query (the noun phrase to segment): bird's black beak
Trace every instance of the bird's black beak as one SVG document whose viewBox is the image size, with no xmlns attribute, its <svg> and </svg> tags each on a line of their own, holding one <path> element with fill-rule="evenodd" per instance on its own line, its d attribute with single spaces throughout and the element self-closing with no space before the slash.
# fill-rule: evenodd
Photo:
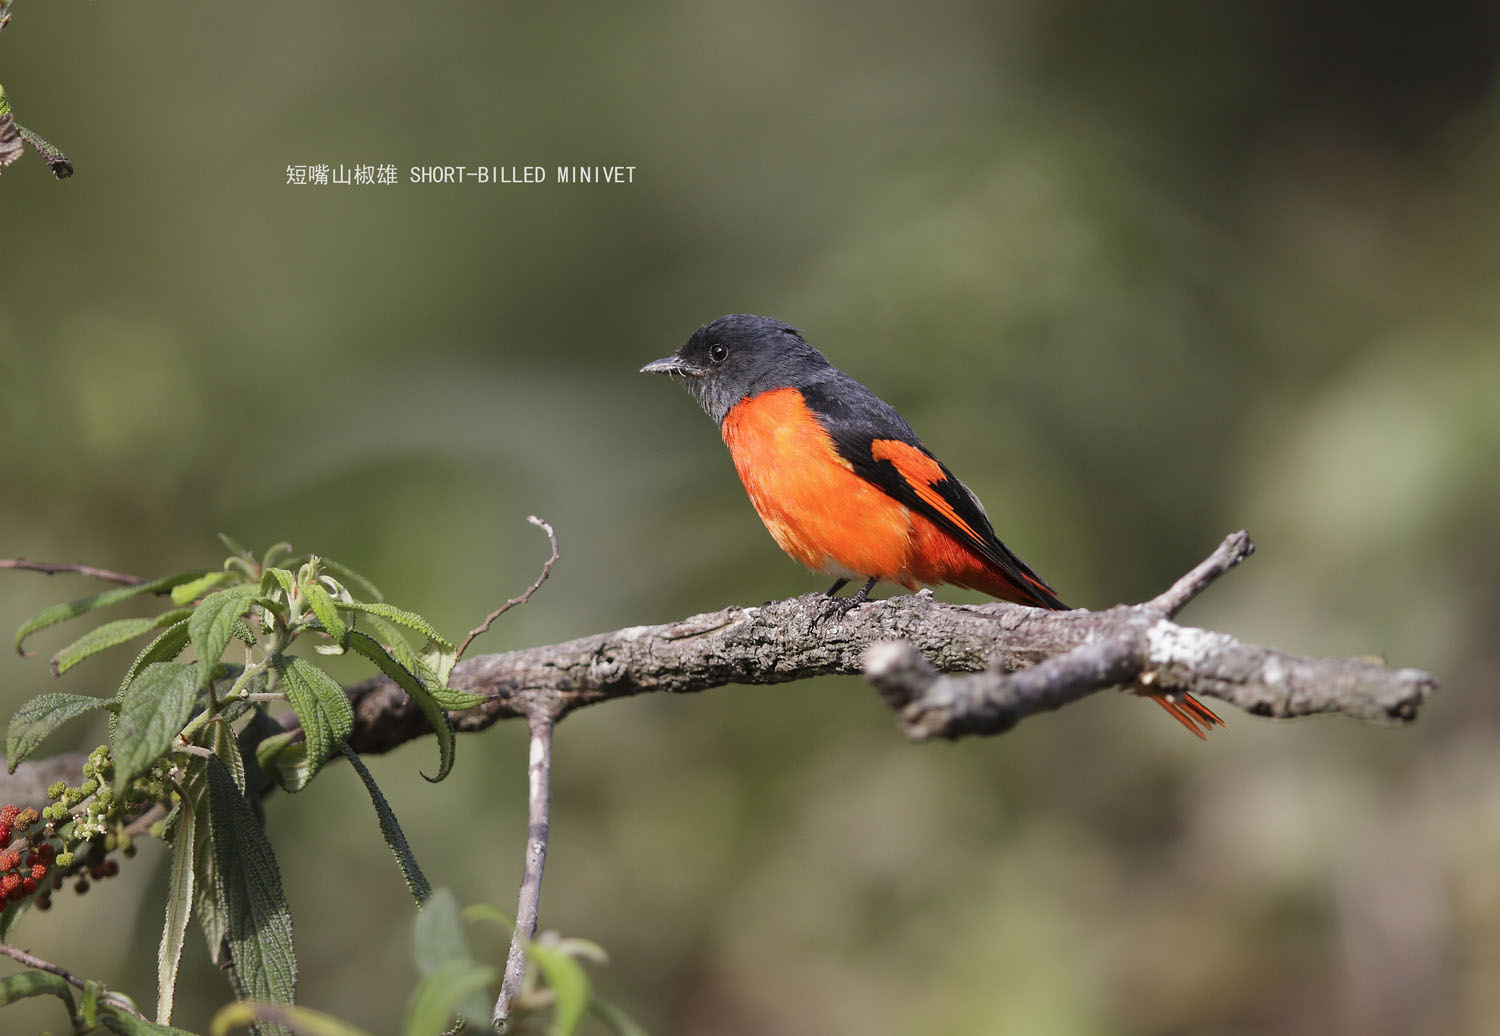
<svg viewBox="0 0 1500 1036">
<path fill-rule="evenodd" d="M 676 354 L 650 362 L 641 368 L 640 373 L 652 373 L 693 377 L 701 376 L 706 372 L 694 365 L 688 363 Z"/>
</svg>

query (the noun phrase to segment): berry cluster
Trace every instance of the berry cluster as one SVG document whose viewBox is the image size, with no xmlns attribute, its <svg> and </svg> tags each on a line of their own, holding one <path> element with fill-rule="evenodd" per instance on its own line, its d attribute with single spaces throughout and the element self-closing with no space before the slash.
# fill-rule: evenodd
<svg viewBox="0 0 1500 1036">
<path fill-rule="evenodd" d="M 0 902 L 13 903 L 35 893 L 40 887 L 45 891 L 58 857 L 55 846 L 47 838 L 43 829 L 31 830 L 42 819 L 39 811 L 30 807 L 23 809 L 13 804 L 4 804 L 0 809 L 0 856 Z"/>
</svg>

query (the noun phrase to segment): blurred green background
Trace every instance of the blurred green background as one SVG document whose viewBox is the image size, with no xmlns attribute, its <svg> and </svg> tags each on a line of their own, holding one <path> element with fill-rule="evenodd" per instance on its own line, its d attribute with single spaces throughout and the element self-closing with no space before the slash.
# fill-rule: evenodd
<svg viewBox="0 0 1500 1036">
<path fill-rule="evenodd" d="M 1437 673 L 1444 688 L 1412 730 L 1228 716 L 1232 729 L 1200 745 L 1146 703 L 1104 695 L 991 740 L 911 746 L 870 689 L 855 678 L 620 702 L 572 716 L 561 728 L 542 924 L 607 946 L 598 987 L 656 1033 L 1489 1033 L 1500 1013 L 1500 578 L 1500 88 L 1500 16 L 1493 4 L 1053 3 L 230 4 L 19 2 L 0 42 L 0 75 L 21 121 L 67 150 L 79 172 L 58 184 L 32 153 L 0 178 L 0 555 L 83 561 L 147 575 L 216 562 L 219 529 L 259 548 L 279 539 L 341 559 L 456 634 L 531 581 L 547 551 L 527 513 L 555 524 L 563 556 L 546 588 L 477 644 L 498 651 L 824 588 L 779 553 L 750 510 L 715 431 L 680 388 L 634 372 L 725 311 L 778 315 L 897 407 L 986 502 L 1001 536 L 1075 604 L 1099 608 L 1157 593 L 1235 528 L 1248 527 L 1260 551 L 1182 617 L 1299 654 L 1378 654 Z M 301 1001 L 379 1032 L 394 1031 L 410 985 L 409 902 L 354 774 L 338 767 L 302 795 L 269 804 L 302 962 Z M 432 877 L 470 902 L 513 903 L 524 837 L 524 731 L 513 723 L 461 741 L 457 773 L 432 787 L 430 742 L 370 761 Z M 22 922 L 18 943 L 151 1002 L 165 875 L 154 845 L 116 880 Z M 410 165 L 635 165 L 630 185 L 411 185 Z M 0 627 L 91 588 L 83 581 L 12 572 L 0 578 Z M 67 628 L 0 662 L 0 707 L 53 687 L 43 659 L 82 628 Z M 230 993 L 193 941 L 177 1021 L 198 1029 Z M 288 186 L 288 164 L 395 164 L 397 186 Z M 63 689 L 92 694 L 114 687 L 124 655 L 69 672 Z"/>
</svg>

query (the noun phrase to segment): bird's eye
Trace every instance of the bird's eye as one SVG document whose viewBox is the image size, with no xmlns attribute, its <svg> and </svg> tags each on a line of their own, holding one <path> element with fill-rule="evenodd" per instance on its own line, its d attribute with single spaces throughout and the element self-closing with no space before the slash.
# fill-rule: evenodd
<svg viewBox="0 0 1500 1036">
<path fill-rule="evenodd" d="M 729 353 L 727 349 L 722 343 L 716 343 L 711 345 L 708 351 L 708 355 L 710 362 L 717 365 L 723 363 Z"/>
</svg>

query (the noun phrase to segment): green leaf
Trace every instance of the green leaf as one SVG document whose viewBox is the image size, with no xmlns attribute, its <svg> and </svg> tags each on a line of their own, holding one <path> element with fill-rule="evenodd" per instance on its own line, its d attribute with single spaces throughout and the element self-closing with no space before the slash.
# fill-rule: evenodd
<svg viewBox="0 0 1500 1036">
<path fill-rule="evenodd" d="M 181 803 L 179 817 L 172 834 L 168 894 L 163 932 L 158 954 L 158 985 L 157 1020 L 165 1025 L 170 1021 L 181 954 L 195 895 L 195 861 L 197 829 L 197 813 L 191 801 L 184 796 Z"/>
<path fill-rule="evenodd" d="M 274 567 L 266 567 L 262 580 L 262 590 L 269 595 L 277 588 L 281 589 L 289 598 L 294 592 L 296 581 L 294 574 L 284 568 Z"/>
<path fill-rule="evenodd" d="M 431 687 L 428 692 L 440 707 L 449 711 L 461 711 L 479 706 L 489 700 L 487 695 L 445 687 Z"/>
<path fill-rule="evenodd" d="M 457 899 L 451 889 L 440 888 L 431 892 L 413 923 L 413 956 L 419 972 L 424 975 L 434 974 L 443 967 L 457 961 L 470 963 L 473 959 L 464 931 Z"/>
<path fill-rule="evenodd" d="M 11 718 L 6 743 L 6 759 L 8 771 L 13 773 L 17 765 L 29 757 L 42 741 L 62 724 L 75 717 L 98 708 L 114 708 L 114 701 L 87 696 L 58 693 L 44 693 L 23 704 Z"/>
<path fill-rule="evenodd" d="M 154 663 L 168 662 L 176 658 L 185 648 L 189 642 L 188 620 L 184 619 L 171 625 L 141 651 L 130 667 L 117 693 L 123 695 L 131 683 L 142 669 Z"/>
<path fill-rule="evenodd" d="M 370 597 L 379 602 L 384 600 L 383 595 L 371 582 L 361 575 L 338 562 L 326 557 L 320 557 L 319 562 L 321 569 L 332 576 L 347 587 L 352 584 L 356 587 L 366 596 Z"/>
<path fill-rule="evenodd" d="M 170 625 L 186 617 L 190 611 L 186 609 L 175 609 L 155 617 L 129 618 L 110 621 L 92 630 L 57 652 L 51 660 L 51 669 L 54 676 L 59 676 L 86 658 L 112 647 L 125 643 L 153 629 Z"/>
<path fill-rule="evenodd" d="M 421 634 L 434 644 L 449 651 L 454 650 L 453 645 L 445 638 L 426 620 L 421 616 L 384 603 L 350 602 L 341 602 L 340 609 L 379 616 Z"/>
<path fill-rule="evenodd" d="M 281 684 L 306 736 L 308 777 L 313 776 L 332 751 L 346 740 L 353 726 L 353 710 L 340 684 L 322 670 L 298 656 L 277 655 L 272 662 L 281 678 Z"/>
<path fill-rule="evenodd" d="M 393 854 L 411 893 L 419 906 L 429 899 L 432 890 L 415 857 L 395 815 L 367 767 L 358 756 L 347 744 L 342 744 L 339 749 L 349 761 L 365 785 L 375 808 L 383 836 Z"/>
<path fill-rule="evenodd" d="M 589 981 L 581 965 L 572 956 L 533 941 L 526 945 L 526 953 L 537 965 L 548 987 L 552 990 L 555 1000 L 554 1031 L 562 1036 L 572 1036 L 580 1027 L 588 1009 L 592 994 Z"/>
<path fill-rule="evenodd" d="M 217 966 L 223 963 L 224 946 L 228 936 L 227 924 L 218 909 L 216 894 L 218 882 L 214 866 L 213 848 L 208 813 L 208 790 L 207 763 L 205 759 L 195 757 L 188 759 L 185 765 L 183 785 L 187 800 L 196 814 L 193 859 L 194 880 L 192 914 L 197 917 L 207 945 L 211 961 Z M 179 806 L 179 813 L 185 813 L 187 807 Z"/>
<path fill-rule="evenodd" d="M 350 630 L 348 636 L 349 646 L 375 663 L 378 668 L 403 688 L 426 716 L 436 735 L 440 751 L 440 766 L 437 777 L 423 777 L 435 783 L 444 779 L 451 770 L 454 762 L 455 740 L 451 720 L 432 695 L 412 673 L 397 663 L 373 638 L 357 630 Z"/>
<path fill-rule="evenodd" d="M 208 758 L 206 768 L 217 907 L 227 927 L 226 937 L 230 979 L 240 998 L 290 1006 L 295 996 L 296 970 L 291 921 L 272 847 L 248 800 L 239 792 L 228 769 L 216 756 Z"/>
<path fill-rule="evenodd" d="M 188 627 L 190 639 L 199 658 L 203 681 L 209 681 L 214 664 L 218 662 L 233 636 L 235 623 L 259 598 L 258 587 L 241 584 L 209 594 L 202 600 L 189 619 Z"/>
<path fill-rule="evenodd" d="M 113 786 L 116 793 L 122 792 L 133 778 L 148 769 L 167 752 L 191 715 L 198 696 L 198 664 L 172 663 L 152 663 L 145 668 L 126 690 L 121 701 L 117 722 L 111 736 L 111 750 L 115 763 Z"/>
<path fill-rule="evenodd" d="M 288 1027 L 299 1036 L 369 1036 L 365 1031 L 325 1013 L 302 1007 L 240 1001 L 227 1005 L 216 1013 L 210 1024 L 210 1036 L 225 1036 L 233 1030 L 251 1025 L 258 1021 L 277 1023 Z"/>
<path fill-rule="evenodd" d="M 197 599 L 206 592 L 233 579 L 232 573 L 222 570 L 209 573 L 199 578 L 177 586 L 170 592 L 174 604 L 186 605 Z"/>
<path fill-rule="evenodd" d="M 338 611 L 332 598 L 324 587 L 314 582 L 303 584 L 303 593 L 308 605 L 331 640 L 341 646 L 345 643 L 348 627 Z"/>
<path fill-rule="evenodd" d="M 246 768 L 235 732 L 224 718 L 216 718 L 209 725 L 205 740 L 209 749 L 222 761 L 234 780 L 237 788 L 242 794 L 246 792 Z"/>
<path fill-rule="evenodd" d="M 94 610 L 112 605 L 141 595 L 166 593 L 176 586 L 204 575 L 204 570 L 193 570 L 172 575 L 151 581 L 112 589 L 98 594 L 49 607 L 36 615 L 21 626 L 15 637 L 15 647 L 18 652 L 24 654 L 23 646 L 25 639 L 33 633 Z"/>
<path fill-rule="evenodd" d="M 499 977 L 495 968 L 472 961 L 456 961 L 421 979 L 409 1002 L 404 1033 L 408 1036 L 432 1036 L 445 1031 L 455 1014 L 462 1016 L 475 1026 L 488 1029 L 489 1007 L 485 993 Z"/>
<path fill-rule="evenodd" d="M 39 971 L 27 971 L 0 978 L 0 1006 L 11 1004 L 21 999 L 42 995 L 55 995 L 66 1004 L 70 1017 L 76 1015 L 77 1009 L 71 986 L 59 976 Z"/>
</svg>

